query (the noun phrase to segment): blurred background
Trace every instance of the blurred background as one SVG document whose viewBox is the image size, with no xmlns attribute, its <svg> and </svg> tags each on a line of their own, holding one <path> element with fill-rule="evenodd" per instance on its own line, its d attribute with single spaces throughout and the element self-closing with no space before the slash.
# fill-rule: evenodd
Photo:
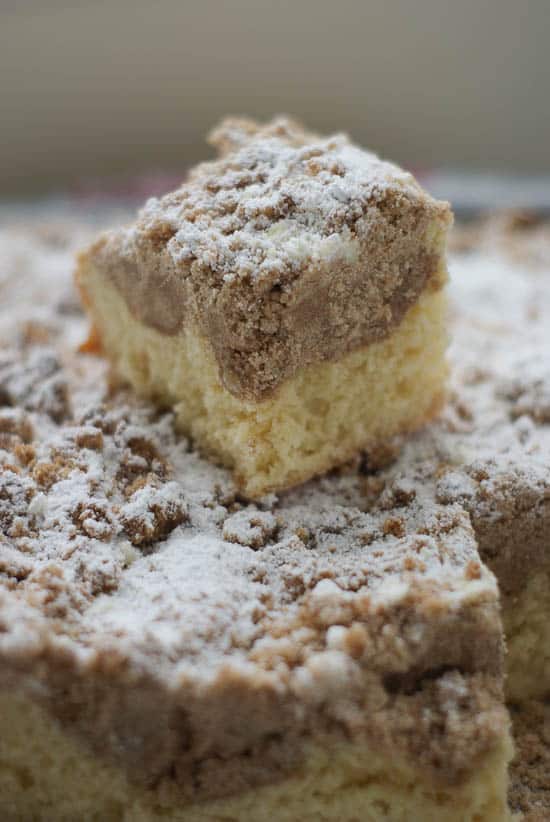
<svg viewBox="0 0 550 822">
<path fill-rule="evenodd" d="M 75 189 L 94 180 L 98 186 L 152 173 L 162 189 L 162 175 L 179 175 L 188 164 L 210 155 L 203 136 L 224 113 L 266 116 L 288 111 L 319 131 L 347 130 L 358 141 L 414 170 L 457 169 L 529 174 L 536 191 L 550 197 L 550 103 L 550 0 L 303 0 L 0 0 L 0 194 L 1 198 Z"/>
</svg>

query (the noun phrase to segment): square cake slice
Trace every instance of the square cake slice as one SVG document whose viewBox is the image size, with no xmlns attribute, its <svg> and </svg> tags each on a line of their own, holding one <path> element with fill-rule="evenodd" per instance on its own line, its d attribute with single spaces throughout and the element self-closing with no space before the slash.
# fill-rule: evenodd
<svg viewBox="0 0 550 822">
<path fill-rule="evenodd" d="M 480 560 L 470 513 L 462 501 L 434 495 L 433 481 L 418 475 L 416 460 L 408 456 L 401 480 L 359 464 L 258 503 L 245 502 L 226 470 L 202 459 L 174 429 L 172 414 L 163 415 L 128 392 L 107 392 L 105 362 L 73 353 L 85 324 L 69 288 L 70 241 L 55 233 L 49 243 L 43 229 L 40 235 L 0 236 L 5 263 L 0 338 L 0 817 L 10 822 L 73 822 L 77 819 L 125 822 L 502 822 L 506 819 L 506 768 L 511 752 L 502 687 L 503 638 L 495 576 Z"/>
<path fill-rule="evenodd" d="M 244 506 L 226 474 L 198 457 L 173 431 L 170 419 L 125 406 L 120 397 L 115 408 L 89 406 L 80 417 L 57 428 L 36 414 L 25 418 L 32 428 L 35 460 L 18 472 L 6 465 L 0 486 L 4 520 L 11 516 L 11 536 L 0 557 L 0 818 L 16 822 L 73 822 L 77 819 L 127 822 L 503 822 L 506 818 L 507 764 L 512 753 L 502 693 L 502 631 L 495 577 L 480 562 L 468 517 L 460 507 L 434 504 L 419 486 L 405 511 L 396 502 L 369 513 L 361 511 L 361 481 L 353 474 L 291 492 L 277 504 Z"/>
<path fill-rule="evenodd" d="M 211 135 L 221 157 L 197 167 L 178 190 L 160 199 L 150 199 L 133 226 L 107 233 L 80 257 L 77 279 L 100 343 L 120 375 L 140 392 L 176 409 L 178 428 L 190 435 L 202 451 L 232 469 L 243 492 L 253 498 L 300 483 L 397 434 L 417 428 L 435 415 L 442 401 L 445 376 L 445 236 L 451 221 L 449 206 L 428 196 L 411 175 L 352 144 L 344 135 L 321 138 L 282 118 L 263 126 L 244 120 L 227 120 Z"/>
<path fill-rule="evenodd" d="M 449 402 L 438 420 L 414 436 L 401 449 L 397 460 L 375 476 L 372 504 L 400 496 L 401 483 L 414 481 L 439 504 L 460 505 L 469 515 L 481 558 L 498 579 L 502 617 L 506 636 L 506 695 L 514 704 L 550 696 L 550 226 L 544 220 L 525 215 L 511 215 L 477 222 L 455 230 L 454 243 L 469 253 L 451 254 L 451 329 Z"/>
</svg>

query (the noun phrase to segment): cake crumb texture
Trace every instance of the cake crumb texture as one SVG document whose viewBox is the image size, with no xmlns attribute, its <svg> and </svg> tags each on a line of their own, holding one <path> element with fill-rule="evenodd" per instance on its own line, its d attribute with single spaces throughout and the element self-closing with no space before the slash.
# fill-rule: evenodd
<svg viewBox="0 0 550 822">
<path fill-rule="evenodd" d="M 348 461 L 362 449 L 376 448 L 396 434 L 416 430 L 435 416 L 443 404 L 447 364 L 446 298 L 442 291 L 427 293 L 408 313 L 397 330 L 385 340 L 354 351 L 335 361 L 308 366 L 283 384 L 275 396 L 260 403 L 244 402 L 224 389 L 208 342 L 195 329 L 173 338 L 139 324 L 129 312 L 122 298 L 105 279 L 94 283 L 94 303 L 101 317 L 102 337 L 119 374 L 141 394 L 175 410 L 177 428 L 189 435 L 202 452 L 233 470 L 244 495 L 254 498 L 295 485 Z"/>
<path fill-rule="evenodd" d="M 505 766 L 512 750 L 507 736 L 465 784 L 448 790 L 435 790 L 423 784 L 416 770 L 393 759 L 389 760 L 367 746 L 328 743 L 326 747 L 313 747 L 303 764 L 280 785 L 270 786 L 234 798 L 186 806 L 161 796 L 152 801 L 147 792 L 131 785 L 122 774 L 103 765 L 81 748 L 32 702 L 13 695 L 4 695 L 0 693 L 0 811 L 5 822 L 72 822 L 76 819 L 102 822 L 273 822 L 383 822 L 505 822 L 511 818 L 505 805 L 506 787 Z"/>
</svg>

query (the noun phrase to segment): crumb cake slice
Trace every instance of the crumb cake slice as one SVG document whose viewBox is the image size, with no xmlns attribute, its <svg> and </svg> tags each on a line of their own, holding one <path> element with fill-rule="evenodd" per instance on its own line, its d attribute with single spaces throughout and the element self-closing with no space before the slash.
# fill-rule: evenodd
<svg viewBox="0 0 550 822">
<path fill-rule="evenodd" d="M 475 248 L 452 258 L 458 273 L 452 291 L 451 401 L 441 419 L 397 449 L 377 449 L 365 460 L 289 492 L 247 504 L 226 472 L 201 459 L 174 431 L 173 414 L 163 415 L 123 393 L 109 393 L 103 360 L 72 354 L 85 325 L 70 287 L 70 251 L 83 229 L 0 231 L 3 264 L 0 350 L 0 818 L 13 822 L 73 820 L 219 822 L 336 820 L 340 822 L 506 820 L 506 764 L 511 754 L 502 689 L 502 608 L 507 638 L 508 694 L 526 707 L 517 712 L 519 753 L 540 763 L 536 770 L 523 760 L 514 766 L 511 796 L 514 811 L 526 809 L 532 799 L 545 814 L 544 732 L 538 741 L 520 724 L 528 709 L 540 725 L 546 715 L 541 705 L 527 700 L 550 691 L 548 570 L 550 522 L 550 375 L 547 368 L 550 258 L 543 259 L 543 227 L 480 231 Z"/>
<path fill-rule="evenodd" d="M 528 215 L 517 214 L 456 231 L 454 244 L 467 253 L 452 257 L 451 296 L 453 342 L 450 351 L 452 374 L 449 405 L 439 421 L 406 444 L 400 457 L 389 469 L 378 474 L 372 489 L 372 505 L 392 492 L 393 483 L 414 478 L 429 488 L 436 502 L 461 505 L 469 514 L 481 557 L 498 578 L 507 646 L 507 697 L 517 703 L 550 696 L 550 226 Z"/>
<path fill-rule="evenodd" d="M 464 468 L 465 483 L 448 483 L 444 492 L 452 503 L 460 502 L 470 514 L 481 556 L 498 577 L 507 642 L 507 696 L 517 702 L 550 695 L 550 225 L 531 216 L 518 215 L 507 219 L 490 221 L 480 236 L 482 251 L 472 253 L 460 265 L 460 276 L 454 279 L 455 302 L 463 308 L 460 314 L 460 344 L 454 344 L 457 382 L 458 415 L 458 428 L 471 428 L 475 434 L 466 450 L 453 452 Z M 471 421 L 459 416 L 470 409 Z"/>
<path fill-rule="evenodd" d="M 429 197 L 410 174 L 353 145 L 342 134 L 324 139 L 281 117 L 264 126 L 245 120 L 225 120 L 211 137 L 220 159 L 198 166 L 177 191 L 147 203 L 134 226 L 107 233 L 81 256 L 76 278 L 94 323 L 95 335 L 118 373 L 141 393 L 175 409 L 178 428 L 193 437 L 200 450 L 233 470 L 242 491 L 251 498 L 289 487 L 325 471 L 397 433 L 416 429 L 433 416 L 442 403 L 445 374 L 445 237 L 452 218 L 448 206 Z"/>
<path fill-rule="evenodd" d="M 47 422 L 8 413 L 3 428 L 33 425 L 33 452 L 18 450 L 28 469 L 5 468 L 2 478 L 3 522 L 11 538 L 2 552 L 0 598 L 0 810 L 9 819 L 178 820 L 208 822 L 417 820 L 423 822 L 506 819 L 506 770 L 511 751 L 502 692 L 502 634 L 495 577 L 480 564 L 468 515 L 458 506 L 439 506 L 418 487 L 405 512 L 396 503 L 371 514 L 360 510 L 363 490 L 353 474 L 261 506 L 243 506 L 227 475 L 202 460 L 173 434 L 171 419 L 124 406 L 120 397 L 116 407 L 75 408 L 76 417 L 51 432 Z"/>
<path fill-rule="evenodd" d="M 480 562 L 468 513 L 458 504 L 440 504 L 417 483 L 368 512 L 365 474 L 351 469 L 255 505 L 244 502 L 227 473 L 200 458 L 174 431 L 173 419 L 118 393 L 107 397 L 103 362 L 70 353 L 83 321 L 62 277 L 64 254 L 27 236 L 2 292 L 8 309 L 0 319 L 1 460 L 0 491 L 0 815 L 7 820 L 70 820 L 219 822 L 374 821 L 488 822 L 506 819 L 506 767 L 511 754 L 507 715 L 502 696 L 502 634 L 495 577 Z"/>
</svg>

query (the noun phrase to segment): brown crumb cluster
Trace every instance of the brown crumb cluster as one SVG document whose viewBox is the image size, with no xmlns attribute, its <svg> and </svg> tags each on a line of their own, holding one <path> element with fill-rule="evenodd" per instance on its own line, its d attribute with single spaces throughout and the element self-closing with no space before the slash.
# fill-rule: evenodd
<svg viewBox="0 0 550 822">
<path fill-rule="evenodd" d="M 0 402 L 3 406 L 18 407 L 22 410 L 44 412 L 55 422 L 60 423 L 70 418 L 70 410 L 68 402 L 68 388 L 66 380 L 61 372 L 61 366 L 54 352 L 45 351 L 39 343 L 37 348 L 31 347 L 27 353 L 15 355 L 4 351 L 0 356 Z"/>
<path fill-rule="evenodd" d="M 510 413 L 511 419 L 515 420 L 525 416 L 530 417 L 535 423 L 544 424 L 550 424 L 550 389 L 547 378 L 547 373 L 542 368 L 540 374 L 536 375 L 519 376 L 513 380 L 503 382 L 499 389 L 500 394 L 511 403 Z"/>
<path fill-rule="evenodd" d="M 256 549 L 264 547 L 268 541 L 273 541 L 276 536 L 279 527 L 277 519 L 273 514 L 267 511 L 255 511 L 253 507 L 238 511 L 227 518 L 224 523 L 223 532 L 223 538 L 229 542 L 236 543 Z"/>
<path fill-rule="evenodd" d="M 451 236 L 451 250 L 459 253 L 481 251 L 491 253 L 496 247 L 515 262 L 547 270 L 550 260 L 550 233 L 547 220 L 542 214 L 527 210 L 510 210 L 486 216 L 471 223 L 458 226 Z"/>
<path fill-rule="evenodd" d="M 32 425 L 19 409 L 0 416 L 0 425 L 11 432 L 13 440 L 3 442 L 4 452 L 13 454 L 15 465 L 6 464 L 0 478 L 0 524 L 3 535 L 13 540 L 16 550 L 22 538 L 24 554 L 34 555 L 38 568 L 41 564 L 40 556 L 51 556 L 52 547 L 65 559 L 63 575 L 75 579 L 85 597 L 116 589 L 120 576 L 115 563 L 105 558 L 105 551 L 97 553 L 93 543 L 99 540 L 107 546 L 113 541 L 127 539 L 132 545 L 145 547 L 165 538 L 188 519 L 185 500 L 177 484 L 169 481 L 170 467 L 167 458 L 160 455 L 156 435 L 143 427 L 151 413 L 129 419 L 128 412 L 114 411 L 102 406 L 88 410 L 82 420 L 76 419 L 55 434 L 50 442 L 34 435 Z M 52 519 L 45 514 L 49 506 L 55 507 L 56 514 Z M 23 441 L 29 450 L 21 451 Z M 33 575 L 28 584 L 35 584 Z"/>
</svg>

